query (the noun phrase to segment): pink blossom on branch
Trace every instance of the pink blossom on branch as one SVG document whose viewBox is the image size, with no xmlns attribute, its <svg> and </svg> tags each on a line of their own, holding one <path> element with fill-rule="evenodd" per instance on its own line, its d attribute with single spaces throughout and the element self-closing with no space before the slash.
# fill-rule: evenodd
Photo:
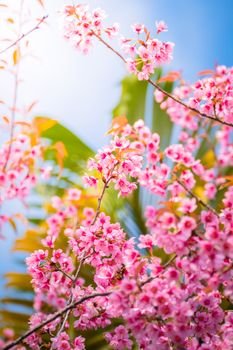
<svg viewBox="0 0 233 350">
<path fill-rule="evenodd" d="M 130 349 L 135 345 L 144 350 L 158 349 L 163 350 L 180 349 L 195 350 L 218 349 L 233 350 L 232 311 L 223 304 L 231 305 L 233 301 L 233 214 L 233 195 L 232 177 L 226 175 L 233 160 L 230 127 L 221 124 L 210 140 L 205 124 L 199 122 L 194 111 L 179 103 L 160 91 L 155 96 L 170 116 L 172 121 L 182 127 L 178 143 L 169 145 L 163 151 L 160 146 L 160 136 L 152 131 L 140 119 L 130 126 L 124 117 L 116 118 L 109 133 L 112 137 L 108 144 L 87 162 L 88 173 L 82 178 L 85 189 L 73 187 L 66 190 L 63 196 L 51 198 L 51 212 L 44 223 L 45 236 L 41 240 L 43 248 L 32 253 L 26 260 L 35 294 L 34 305 L 35 311 L 29 321 L 29 334 L 16 340 L 16 348 L 20 349 L 22 340 L 33 350 L 44 348 L 85 350 L 85 339 L 79 332 L 101 329 L 108 344 L 115 350 Z M 232 69 L 219 66 L 211 78 L 201 79 L 192 86 L 183 84 L 173 90 L 176 97 L 207 113 L 219 113 L 221 119 L 231 119 Z M 171 58 L 173 45 L 153 38 L 143 24 L 134 24 L 133 29 L 137 35 L 136 39 L 121 38 L 124 60 L 139 79 L 149 79 L 158 64 L 166 62 Z M 103 41 L 103 34 L 112 37 L 118 32 L 118 26 L 104 27 L 105 12 L 99 9 L 90 12 L 86 5 L 65 6 L 66 27 L 65 34 L 82 52 L 87 53 L 95 37 Z M 107 205 L 103 206 L 103 199 L 109 188 L 124 197 L 130 196 L 137 188 L 142 188 L 150 194 L 154 204 L 145 208 L 145 231 L 134 237 L 129 237 L 122 225 L 107 214 Z M 14 167 L 7 174 L 3 171 L 0 177 L 0 182 L 3 188 L 8 181 L 14 184 L 19 173 Z M 12 341 L 15 336 L 13 332 L 5 330 L 4 339 L 0 346 L 15 347 Z M 197 154 L 203 138 L 210 148 L 201 160 Z M 40 147 L 36 145 L 29 153 L 34 160 L 40 153 Z M 158 32 L 168 30 L 164 22 L 158 22 L 157 27 Z M 96 204 L 85 201 L 89 194 L 89 187 Z M 68 330 L 71 326 L 75 332 L 73 337 Z M 31 173 L 30 180 L 34 185 L 35 179 Z M 216 204 L 215 198 L 219 193 L 221 197 Z M 106 332 L 106 327 L 112 327 L 111 331 Z M 144 40 L 138 37 L 144 35 Z"/>
<path fill-rule="evenodd" d="M 162 64 L 170 62 L 172 58 L 174 43 L 161 41 L 156 37 L 152 37 L 149 30 L 142 24 L 134 24 L 132 27 L 133 31 L 137 33 L 137 39 L 127 38 L 121 37 L 120 41 L 122 53 L 117 51 L 105 40 L 103 35 L 106 34 L 110 38 L 117 35 L 119 31 L 119 27 L 117 23 L 110 27 L 104 27 L 103 22 L 105 18 L 105 13 L 100 9 L 90 12 L 87 5 L 78 5 L 74 6 L 67 6 L 64 11 L 65 17 L 65 37 L 69 40 L 83 52 L 87 53 L 92 45 L 93 37 L 95 37 L 125 62 L 129 71 L 137 76 L 139 80 L 148 80 L 157 90 L 155 96 L 158 102 L 162 101 L 163 97 L 168 97 L 168 101 L 171 106 L 168 111 L 174 121 L 179 123 L 184 127 L 190 127 L 197 130 L 197 124 L 193 116 L 194 115 L 233 127 L 232 112 L 232 69 L 228 69 L 224 66 L 217 67 L 216 72 L 217 79 L 208 78 L 198 82 L 191 86 L 185 86 L 183 82 L 174 94 L 167 93 L 158 83 L 152 81 L 151 77 L 157 67 Z M 164 21 L 156 22 L 157 34 L 168 30 L 167 26 Z M 170 81 L 173 81 L 180 77 L 180 74 L 170 74 Z M 222 95 L 222 86 L 224 89 L 226 84 L 229 85 L 229 89 L 225 89 L 226 94 Z M 162 108 L 167 108 L 167 101 L 163 101 Z M 226 78 L 229 74 L 231 76 L 230 81 Z M 193 95 L 189 95 L 193 89 L 194 91 Z M 163 77 L 162 81 L 167 81 Z M 189 97 L 188 101 L 185 100 Z"/>
<path fill-rule="evenodd" d="M 168 31 L 168 28 L 165 22 L 163 21 L 158 21 L 160 22 L 156 22 L 157 34 L 159 34 L 159 33 Z"/>
<path fill-rule="evenodd" d="M 155 68 L 162 64 L 171 62 L 174 44 L 170 42 L 162 42 L 157 38 L 153 38 L 144 24 L 134 24 L 132 27 L 133 31 L 138 35 L 138 39 L 124 38 L 120 38 L 121 49 L 125 57 L 123 58 L 127 65 L 129 71 L 137 75 L 139 80 L 149 80 L 150 75 L 154 73 Z M 119 24 L 114 24 L 109 27 L 104 26 L 105 16 L 106 18 L 104 11 L 97 9 L 91 12 L 87 5 L 78 5 L 74 6 L 66 6 L 64 10 L 65 18 L 65 37 L 75 46 L 84 53 L 88 53 L 95 37 L 99 38 L 101 40 L 104 34 L 111 38 L 119 34 Z M 167 31 L 167 26 L 162 20 L 156 24 L 158 34 L 162 31 Z"/>
<path fill-rule="evenodd" d="M 138 241 L 134 238 L 127 238 L 126 234 L 119 223 L 112 223 L 110 217 L 100 210 L 96 212 L 91 208 L 84 208 L 79 214 L 81 218 L 76 228 L 72 228 L 72 207 L 77 205 L 76 193 L 80 199 L 79 189 L 69 189 L 59 205 L 54 207 L 55 211 L 47 221 L 48 228 L 47 239 L 43 241 L 46 249 L 35 252 L 26 260 L 36 294 L 36 313 L 31 319 L 32 324 L 49 316 L 41 307 L 46 304 L 55 311 L 64 308 L 71 296 L 76 301 L 95 292 L 109 291 L 110 296 L 100 297 L 85 302 L 73 310 L 74 324 L 75 329 L 82 331 L 100 328 L 105 329 L 115 318 L 122 319 L 123 324 L 106 334 L 105 338 L 114 349 L 132 348 L 133 340 L 143 349 L 169 349 L 171 343 L 179 347 L 190 349 L 201 339 L 206 346 L 216 346 L 220 344 L 230 350 L 232 342 L 229 324 L 230 311 L 223 311 L 221 305 L 223 298 L 232 299 L 232 238 L 232 217 L 227 210 L 233 206 L 231 197 L 232 187 L 226 190 L 222 204 L 224 208 L 217 214 L 203 207 L 201 199 L 190 191 L 196 188 L 197 161 L 192 153 L 184 148 L 182 144 L 171 146 L 161 154 L 158 135 L 152 133 L 140 119 L 132 127 L 128 124 L 112 129 L 112 140 L 89 161 L 90 172 L 94 171 L 96 176 L 107 192 L 106 184 L 115 186 L 116 191 L 129 195 L 132 189 L 128 189 L 129 184 L 146 187 L 148 191 L 166 198 L 169 205 L 155 207 L 151 206 L 145 210 L 147 234 L 140 236 Z M 84 340 L 80 338 L 70 339 L 66 332 L 70 322 L 68 317 L 67 324 L 60 334 L 61 322 L 57 319 L 49 324 L 38 334 L 28 337 L 27 342 L 32 349 L 37 349 L 39 344 L 45 343 L 45 334 L 49 328 L 55 335 L 51 340 L 55 347 L 84 349 Z M 93 269 L 94 286 L 85 283 L 84 279 L 74 273 L 79 268 L 70 261 L 71 255 L 84 265 Z M 69 247 L 69 256 L 61 249 L 55 249 L 56 242 L 63 233 Z M 155 255 L 158 247 L 173 258 L 165 264 Z M 179 181 L 184 187 L 177 182 L 171 183 L 171 178 L 178 170 L 177 166 L 181 166 Z M 207 186 L 209 169 L 202 168 L 201 175 Z M 152 153 L 161 155 L 154 161 L 147 155 Z M 171 157 L 174 161 L 174 165 L 169 167 L 165 161 Z M 48 238 L 52 239 L 54 246 L 47 245 Z M 219 291 L 220 285 L 224 285 L 223 291 Z"/>
</svg>

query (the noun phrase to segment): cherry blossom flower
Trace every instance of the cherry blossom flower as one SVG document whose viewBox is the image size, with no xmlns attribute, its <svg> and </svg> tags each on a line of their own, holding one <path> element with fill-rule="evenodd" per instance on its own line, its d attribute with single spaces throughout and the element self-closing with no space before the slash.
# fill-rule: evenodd
<svg viewBox="0 0 233 350">
<path fill-rule="evenodd" d="M 158 21 L 160 22 L 156 22 L 157 34 L 159 34 L 159 33 L 168 31 L 168 28 L 165 22 L 163 21 Z"/>
</svg>

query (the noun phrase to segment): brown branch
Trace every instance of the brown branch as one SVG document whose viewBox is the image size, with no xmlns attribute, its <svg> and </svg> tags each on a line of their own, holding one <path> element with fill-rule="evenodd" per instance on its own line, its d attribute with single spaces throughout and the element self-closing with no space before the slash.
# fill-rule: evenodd
<svg viewBox="0 0 233 350">
<path fill-rule="evenodd" d="M 233 124 L 222 120 L 216 116 L 216 112 L 214 116 L 216 117 L 205 114 L 194 108 L 190 106 L 175 96 L 166 91 L 160 86 L 156 83 L 154 82 L 150 79 L 146 80 L 158 90 L 168 97 L 170 98 L 181 105 L 203 118 L 209 119 L 213 121 L 218 122 L 224 125 L 228 126 L 233 127 Z M 93 35 L 98 38 L 99 41 L 112 51 L 125 63 L 127 63 L 126 59 L 116 50 L 107 42 L 100 36 L 93 31 L 92 30 Z"/>
<path fill-rule="evenodd" d="M 103 297 L 111 295 L 113 291 L 108 291 L 110 292 L 96 293 L 95 293 L 85 296 L 77 301 L 71 303 L 61 310 L 57 312 L 46 320 L 42 322 L 41 323 L 25 333 L 17 339 L 4 347 L 2 350 L 7 350 L 12 348 L 16 345 L 19 344 L 29 336 L 35 332 L 36 332 L 49 323 L 62 316 L 68 312 L 69 312 L 77 306 L 88 300 L 92 299 L 96 297 Z M 149 278 L 140 284 L 140 287 L 144 286 L 145 284 L 149 283 L 162 274 L 166 268 L 170 266 L 175 259 L 176 259 L 177 255 L 174 255 L 172 258 L 163 265 L 163 270 L 155 276 Z M 68 315 L 67 318 L 65 315 L 65 319 L 63 321 L 62 325 L 66 323 Z M 87 257 L 87 256 L 83 258 L 84 259 L 88 258 Z"/>
<path fill-rule="evenodd" d="M 35 26 L 25 33 L 21 34 L 15 41 L 8 46 L 4 48 L 4 49 L 0 51 L 0 55 L 4 53 L 8 50 L 15 46 L 16 45 L 22 40 L 26 37 L 28 36 L 34 31 L 38 29 L 39 29 L 40 25 L 48 18 L 48 15 L 46 15 L 42 17 Z"/>
<path fill-rule="evenodd" d="M 113 291 L 108 291 L 110 292 L 96 293 L 95 293 L 85 296 L 77 301 L 71 303 L 61 310 L 57 312 L 46 320 L 42 322 L 41 323 L 25 333 L 14 341 L 4 347 L 3 350 L 7 350 L 10 349 L 19 344 L 29 336 L 36 332 L 51 322 L 62 316 L 87 300 L 94 299 L 92 298 L 99 297 L 103 297 L 111 295 Z M 170 260 L 166 262 L 163 266 L 164 270 L 159 273 L 156 276 L 148 278 L 148 279 L 140 284 L 140 287 L 144 286 L 145 284 L 149 283 L 156 278 L 162 273 L 163 273 L 166 268 L 171 265 L 174 260 L 175 260 L 177 256 L 175 254 Z M 63 323 L 65 326 L 65 321 L 67 320 L 65 316 Z"/>
<path fill-rule="evenodd" d="M 72 288 L 74 288 L 80 271 L 83 264 L 86 259 L 86 258 L 90 256 L 90 254 L 86 256 L 83 256 L 81 259 L 78 267 L 74 277 L 72 279 Z M 60 328 L 57 333 L 56 337 L 57 337 L 61 334 L 64 329 L 70 313 L 71 311 L 71 309 L 70 309 L 65 312 L 64 318 L 60 327 Z M 71 293 L 68 301 L 67 306 L 72 305 L 72 304 L 74 301 L 74 296 L 71 289 Z M 53 350 L 54 347 L 53 346 L 54 344 L 52 343 L 50 350 Z"/>
<path fill-rule="evenodd" d="M 208 210 L 212 212 L 215 216 L 219 217 L 219 216 L 215 209 L 208 204 L 206 203 L 200 198 L 185 186 L 180 180 L 176 179 L 176 180 L 185 190 L 189 195 L 196 199 L 197 202 L 199 203 Z"/>
<path fill-rule="evenodd" d="M 98 203 L 95 216 L 91 224 L 92 227 L 95 223 L 100 213 L 101 204 L 106 190 L 112 178 L 112 175 L 114 170 L 118 164 L 118 161 L 113 167 L 110 173 L 108 180 L 105 181 L 102 191 L 99 198 L 98 199 Z M 92 253 L 86 256 L 83 253 L 83 257 L 81 259 L 75 275 L 73 279 L 72 287 L 74 288 L 79 274 L 81 269 L 84 262 Z M 66 312 L 60 328 L 59 329 L 56 336 L 59 336 L 62 332 L 65 327 L 67 321 L 71 310 L 70 309 L 66 311 Z M 72 304 L 74 300 L 74 296 L 71 289 L 71 293 L 68 301 L 68 305 Z M 53 350 L 53 343 L 50 348 L 50 350 Z"/>
<path fill-rule="evenodd" d="M 163 273 L 166 268 L 170 266 L 177 257 L 176 253 L 174 256 L 163 265 L 163 270 L 156 275 L 157 276 L 150 277 L 146 280 L 140 284 L 140 287 L 144 286 L 145 284 L 149 283 L 154 280 L 154 279 L 158 277 Z"/>
<path fill-rule="evenodd" d="M 54 314 L 46 320 L 42 322 L 38 325 L 34 327 L 30 330 L 25 333 L 14 341 L 4 347 L 3 350 L 7 350 L 10 349 L 19 344 L 24 340 L 35 332 L 39 330 L 51 322 L 55 320 L 61 316 L 68 311 L 73 309 L 77 306 L 88 300 L 92 299 L 96 297 L 101 297 L 108 296 L 112 293 L 110 292 L 106 292 L 102 293 L 95 293 L 85 296 L 77 301 L 76 301 L 71 304 L 66 306 L 66 307 L 59 311 Z"/>
<path fill-rule="evenodd" d="M 103 197 L 106 190 L 107 189 L 110 182 L 111 181 L 113 172 L 118 164 L 120 163 L 118 161 L 113 167 L 109 176 L 108 180 L 105 181 L 100 197 L 98 199 L 98 205 L 96 210 L 96 214 L 92 222 L 91 226 L 94 225 L 100 213 L 100 210 Z"/>
<path fill-rule="evenodd" d="M 56 263 L 55 265 L 54 268 L 55 266 L 55 271 L 59 271 L 60 272 L 65 276 L 68 278 L 73 282 L 74 281 L 74 277 L 70 275 L 64 271 L 60 268 L 59 267 Z"/>
<path fill-rule="evenodd" d="M 227 126 L 233 127 L 233 124 L 222 120 L 217 117 L 216 113 L 215 112 L 215 117 L 213 116 L 211 116 L 201 112 L 198 110 L 192 107 L 191 107 L 187 104 L 175 96 L 166 91 L 156 83 L 154 82 L 150 79 L 148 79 L 148 82 L 165 95 L 181 105 L 188 109 L 196 114 L 200 115 L 203 118 L 209 119 L 213 121 L 218 122 Z"/>
<path fill-rule="evenodd" d="M 15 125 L 15 118 L 17 102 L 18 94 L 18 89 L 19 69 L 19 65 L 20 67 L 19 61 L 16 65 L 16 69 L 14 79 L 14 92 L 12 110 L 11 116 L 10 137 L 9 146 L 6 157 L 5 163 L 3 167 L 3 171 L 5 171 L 7 167 L 11 155 L 13 142 Z M 19 29 L 19 37 L 17 40 L 0 52 L 0 55 L 5 52 L 9 49 L 16 45 L 19 50 L 20 46 L 20 41 L 28 35 L 34 31 L 39 28 L 40 24 L 48 17 L 48 15 L 44 16 L 37 24 L 36 26 L 31 29 L 26 33 L 20 35 L 22 8 L 20 12 Z"/>
<path fill-rule="evenodd" d="M 14 134 L 15 124 L 15 115 L 17 103 L 18 91 L 18 86 L 19 68 L 19 64 L 18 62 L 16 69 L 16 71 L 14 77 L 14 89 L 13 102 L 11 116 L 10 135 L 9 147 L 7 151 L 6 158 L 3 168 L 3 170 L 4 172 L 7 167 L 8 163 L 10 159 L 10 157 L 12 150 Z"/>
<path fill-rule="evenodd" d="M 17 103 L 18 93 L 18 83 L 20 67 L 20 62 L 16 63 L 16 69 L 14 73 L 14 86 L 13 99 L 11 116 L 10 135 L 10 140 L 9 147 L 7 151 L 6 158 L 3 168 L 3 172 L 5 170 L 10 159 L 10 157 L 12 150 L 13 141 L 15 124 L 15 115 Z M 22 15 L 23 10 L 24 0 L 22 0 L 20 4 L 19 20 L 18 27 L 18 35 L 21 36 Z M 20 48 L 20 43 L 18 40 L 13 44 L 17 45 L 17 49 L 19 52 Z"/>
<path fill-rule="evenodd" d="M 109 49 L 115 53 L 120 59 L 124 61 L 124 63 L 128 63 L 127 62 L 123 56 L 109 44 L 108 43 L 107 41 L 106 41 L 100 36 L 93 31 L 92 30 L 92 34 L 102 43 Z"/>
</svg>

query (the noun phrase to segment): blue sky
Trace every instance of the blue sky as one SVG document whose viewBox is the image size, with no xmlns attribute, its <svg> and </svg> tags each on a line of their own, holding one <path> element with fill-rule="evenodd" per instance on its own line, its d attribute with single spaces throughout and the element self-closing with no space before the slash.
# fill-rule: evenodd
<svg viewBox="0 0 233 350">
<path fill-rule="evenodd" d="M 162 17 L 169 25 L 170 30 L 168 34 L 169 38 L 175 42 L 176 46 L 174 58 L 174 65 L 178 68 L 182 68 L 185 76 L 189 79 L 195 79 L 196 72 L 210 67 L 216 64 L 232 65 L 233 57 L 233 47 L 232 43 L 233 25 L 233 2 L 230 0 L 198 0 L 194 1 L 176 0 L 155 0 L 150 2 L 152 11 L 157 8 L 159 17 Z"/>
<path fill-rule="evenodd" d="M 27 60 L 22 69 L 24 80 L 20 93 L 20 102 L 29 104 L 33 100 L 40 100 L 36 110 L 36 114 L 50 116 L 61 121 L 79 135 L 94 148 L 98 148 L 106 142 L 103 136 L 109 125 L 111 116 L 111 111 L 119 99 L 120 93 L 120 87 L 119 83 L 126 73 L 125 67 L 120 60 L 104 47 L 102 47 L 97 43 L 89 56 L 82 56 L 64 41 L 57 17 L 57 11 L 68 1 L 58 0 L 47 0 L 47 11 L 49 15 L 49 27 L 35 33 L 30 37 L 40 60 Z M 196 73 L 204 69 L 213 67 L 216 63 L 229 65 L 233 65 L 233 1 L 229 0 L 111 0 L 92 0 L 88 1 L 92 7 L 103 7 L 109 15 L 109 22 L 121 22 L 121 33 L 130 34 L 130 24 L 138 22 L 145 23 L 152 31 L 155 27 L 155 21 L 162 19 L 169 25 L 169 32 L 164 34 L 162 38 L 175 42 L 174 60 L 168 68 L 177 70 L 182 69 L 185 79 L 192 81 L 196 78 Z M 9 251 L 13 237 L 13 233 L 7 232 L 9 239 L 4 242 L 0 242 L 1 254 L 0 273 L 13 268 L 13 256 Z M 6 95 L 10 99 L 12 93 L 9 82 L 2 79 L 1 93 L 7 85 Z"/>
</svg>

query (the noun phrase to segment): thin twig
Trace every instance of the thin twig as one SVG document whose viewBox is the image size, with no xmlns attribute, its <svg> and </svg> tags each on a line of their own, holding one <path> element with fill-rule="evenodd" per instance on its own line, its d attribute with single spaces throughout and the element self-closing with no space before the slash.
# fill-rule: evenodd
<svg viewBox="0 0 233 350">
<path fill-rule="evenodd" d="M 8 163 L 9 162 L 12 150 L 14 134 L 15 122 L 15 118 L 18 93 L 18 86 L 19 68 L 19 62 L 16 67 L 16 69 L 14 77 L 14 89 L 13 102 L 11 116 L 10 135 L 10 137 L 9 146 L 7 151 L 6 158 L 3 168 L 3 170 L 4 172 L 7 167 Z"/>
<path fill-rule="evenodd" d="M 114 291 L 107 291 L 109 292 L 98 293 L 94 293 L 89 295 L 82 298 L 77 301 L 71 303 L 61 310 L 57 312 L 49 318 L 33 328 L 25 333 L 17 339 L 9 344 L 5 347 L 4 346 L 3 350 L 7 350 L 22 342 L 24 340 L 29 336 L 35 332 L 36 332 L 49 323 L 69 312 L 77 306 L 88 300 L 92 299 L 96 297 L 103 297 L 111 295 Z M 175 259 L 176 259 L 177 255 L 174 255 L 172 258 L 163 265 L 163 270 L 155 276 L 149 278 L 145 281 L 140 284 L 140 287 L 144 286 L 145 284 L 149 283 L 159 276 L 164 272 L 166 268 L 170 266 Z M 66 316 L 63 321 L 64 327 L 65 325 L 66 320 L 67 322 Z"/>
<path fill-rule="evenodd" d="M 14 92 L 12 110 L 11 117 L 10 136 L 9 147 L 7 151 L 6 158 L 3 168 L 3 171 L 5 171 L 9 162 L 12 150 L 14 134 L 15 124 L 15 118 L 17 102 L 18 94 L 18 84 L 19 74 L 20 62 L 16 62 L 16 69 L 14 77 Z M 16 45 L 19 51 L 20 47 L 20 41 L 34 31 L 39 28 L 40 24 L 48 17 L 48 15 L 44 16 L 37 24 L 36 26 L 31 29 L 26 33 L 20 35 L 21 28 L 21 24 L 22 8 L 20 12 L 19 27 L 19 37 L 17 40 L 0 52 L 0 55 L 5 52 L 9 49 Z"/>
<path fill-rule="evenodd" d="M 86 258 L 83 253 L 83 257 L 81 259 L 78 267 L 74 277 L 72 279 L 72 288 L 75 288 L 75 285 L 79 274 L 82 266 Z M 69 310 L 71 309 L 67 310 L 64 316 L 64 318 L 60 327 L 56 335 L 57 338 L 63 331 L 66 325 L 66 323 L 70 314 L 71 310 Z M 74 301 L 74 295 L 71 288 L 71 292 L 67 305 L 71 305 Z M 49 350 L 53 350 L 54 348 L 54 344 L 53 342 Z"/>
<path fill-rule="evenodd" d="M 109 49 L 115 53 L 120 59 L 124 61 L 124 63 L 128 63 L 127 62 L 124 57 L 107 42 L 100 36 L 93 31 L 92 30 L 93 35 L 102 43 Z"/>
<path fill-rule="evenodd" d="M 96 214 L 92 222 L 91 226 L 94 225 L 97 219 L 100 214 L 100 211 L 102 200 L 106 190 L 107 189 L 110 182 L 112 178 L 112 175 L 116 167 L 119 163 L 118 161 L 113 167 L 110 173 L 108 180 L 105 181 L 100 197 L 98 199 L 98 205 L 96 210 Z"/>
<path fill-rule="evenodd" d="M 200 198 L 185 186 L 180 180 L 176 179 L 176 180 L 185 190 L 189 195 L 196 199 L 197 202 L 199 203 L 208 210 L 212 212 L 215 216 L 219 217 L 219 216 L 215 209 L 208 204 L 206 203 Z"/>
<path fill-rule="evenodd" d="M 28 36 L 34 31 L 38 29 L 39 29 L 40 25 L 48 18 L 48 15 L 46 15 L 42 17 L 35 26 L 25 33 L 21 34 L 15 41 L 8 46 L 4 48 L 4 49 L 0 51 L 0 55 L 4 53 L 8 50 L 15 46 L 16 45 L 23 39 Z"/>
<path fill-rule="evenodd" d="M 15 119 L 16 110 L 18 94 L 18 85 L 20 66 L 20 61 L 16 63 L 16 69 L 14 75 L 14 84 L 13 101 L 11 111 L 11 115 L 10 136 L 10 140 L 8 150 L 7 149 L 6 159 L 3 167 L 3 171 L 5 170 L 8 164 L 12 150 L 13 140 L 14 135 Z M 20 4 L 19 18 L 18 27 L 18 34 L 20 38 L 21 36 L 22 14 L 23 10 L 24 0 L 22 0 Z M 17 46 L 17 50 L 20 51 L 20 43 L 18 40 L 13 44 Z"/>
<path fill-rule="evenodd" d="M 217 117 L 216 113 L 214 118 L 214 116 L 211 116 L 201 112 L 198 110 L 190 106 L 178 98 L 170 93 L 166 91 L 160 86 L 156 83 L 154 82 L 150 79 L 148 79 L 148 82 L 152 85 L 158 90 L 168 97 L 172 99 L 183 106 L 196 114 L 200 115 L 203 118 L 209 119 L 213 121 L 218 122 L 227 126 L 233 127 L 233 124 L 228 122 L 224 121 Z"/>
<path fill-rule="evenodd" d="M 92 227 L 95 223 L 100 213 L 101 204 L 106 190 L 107 189 L 110 182 L 111 181 L 113 172 L 118 164 L 118 161 L 113 167 L 110 173 L 108 180 L 105 181 L 102 191 L 99 198 L 98 199 L 98 203 L 95 216 L 91 224 Z M 72 287 L 74 288 L 79 274 L 81 269 L 84 262 L 90 255 L 85 256 L 84 253 L 82 258 L 81 259 L 75 275 L 73 279 Z M 58 332 L 57 333 L 57 337 L 61 334 L 64 329 L 69 316 L 71 310 L 69 308 L 65 314 L 64 318 Z M 74 296 L 72 290 L 68 301 L 68 305 L 72 304 L 74 300 Z M 50 350 L 54 350 L 54 345 L 52 344 L 50 348 Z"/>
<path fill-rule="evenodd" d="M 99 198 L 98 199 L 98 204 L 95 216 L 92 222 L 91 226 L 94 225 L 97 219 L 100 214 L 100 210 L 103 197 L 106 190 L 111 179 L 110 177 L 105 183 L 103 187 L 102 192 Z"/>
<path fill-rule="evenodd" d="M 88 300 L 92 299 L 96 297 L 103 297 L 111 295 L 113 291 L 109 291 L 109 292 L 98 293 L 94 293 L 89 295 L 82 298 L 77 301 L 71 303 L 61 310 L 57 312 L 46 320 L 42 322 L 41 323 L 25 333 L 14 341 L 9 344 L 5 347 L 4 346 L 3 350 L 7 350 L 13 348 L 14 346 L 19 344 L 29 336 L 35 332 L 36 332 L 51 322 L 69 312 L 77 306 Z M 140 287 L 144 286 L 145 284 L 149 283 L 156 278 L 162 273 L 163 273 L 166 268 L 171 265 L 174 260 L 175 260 L 177 256 L 175 254 L 168 262 L 163 265 L 163 269 L 160 273 L 153 277 L 148 278 L 148 279 L 140 284 Z M 64 320 L 63 321 L 63 325 L 67 321 L 66 316 Z"/>
<path fill-rule="evenodd" d="M 177 257 L 176 253 L 174 256 L 163 265 L 163 270 L 160 272 L 155 276 L 150 277 L 146 280 L 140 284 L 140 287 L 144 286 L 145 284 L 149 283 L 155 279 L 155 278 L 159 277 L 161 273 L 163 273 L 166 268 L 170 266 Z"/>
<path fill-rule="evenodd" d="M 59 267 L 56 263 L 55 266 L 56 271 L 58 271 L 62 273 L 62 274 L 68 278 L 73 282 L 74 281 L 74 277 L 70 275 L 64 271 L 60 268 Z"/>
<path fill-rule="evenodd" d="M 61 316 L 68 311 L 73 309 L 77 306 L 88 300 L 92 299 L 96 297 L 103 297 L 108 296 L 112 293 L 110 292 L 106 292 L 102 293 L 95 293 L 85 296 L 77 301 L 76 301 L 71 304 L 66 306 L 66 307 L 59 311 L 54 314 L 46 320 L 42 322 L 38 325 L 34 327 L 30 330 L 25 333 L 14 341 L 4 347 L 3 350 L 7 350 L 10 349 L 19 344 L 28 337 L 32 334 L 48 324 Z"/>
<path fill-rule="evenodd" d="M 218 122 L 224 125 L 228 126 L 233 127 L 233 124 L 222 120 L 216 116 L 212 116 L 205 114 L 194 108 L 190 106 L 175 96 L 166 91 L 160 86 L 156 83 L 154 82 L 150 79 L 146 80 L 158 90 L 168 97 L 172 99 L 176 102 L 188 109 L 196 114 L 197 114 L 203 118 L 209 119 L 213 121 Z M 127 63 L 126 59 L 116 50 L 107 42 L 100 36 L 93 31 L 93 35 L 98 38 L 99 41 L 112 51 L 125 63 Z"/>
</svg>

